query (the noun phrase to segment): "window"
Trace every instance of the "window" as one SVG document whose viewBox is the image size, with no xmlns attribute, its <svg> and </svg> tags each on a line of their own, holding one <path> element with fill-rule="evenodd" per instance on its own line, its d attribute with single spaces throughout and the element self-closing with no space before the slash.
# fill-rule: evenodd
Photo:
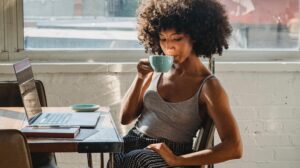
<svg viewBox="0 0 300 168">
<path fill-rule="evenodd" d="M 45 61 L 57 60 L 70 61 L 102 61 L 107 62 L 136 61 L 142 57 L 146 57 L 142 46 L 138 43 L 137 39 L 135 11 L 140 0 L 26 0 L 16 1 L 0 0 L 0 22 L 6 22 L 0 25 L 0 50 L 5 52 L 0 52 L 0 58 L 6 58 L 12 60 L 20 59 L 25 55 L 33 59 Z M 224 52 L 225 57 L 218 57 L 219 60 L 232 61 L 262 61 L 283 60 L 287 58 L 299 59 L 299 47 L 299 0 L 219 0 L 224 4 L 233 27 L 233 32 L 230 42 L 230 50 Z"/>
<path fill-rule="evenodd" d="M 24 45 L 25 49 L 75 49 L 101 49 L 130 48 L 138 48 L 142 47 L 138 43 L 137 38 L 135 15 L 135 11 L 138 4 L 138 0 L 46 0 L 24 0 Z"/>
<path fill-rule="evenodd" d="M 299 18 L 298 5 L 298 0 L 221 0 L 226 7 L 231 23 L 233 27 L 233 33 L 231 41 L 231 48 L 244 49 L 251 49 L 255 48 L 259 49 L 263 49 L 267 48 L 272 49 L 284 48 L 297 49 L 298 47 Z"/>
<path fill-rule="evenodd" d="M 135 11 L 138 4 L 138 0 L 51 0 L 24 0 L 24 43 L 25 49 L 35 49 L 52 48 L 57 49 L 88 48 L 100 49 L 103 48 L 109 49 L 116 48 L 141 48 L 137 41 L 135 27 L 136 23 L 135 18 Z M 230 43 L 231 49 L 253 49 L 270 48 L 268 49 L 287 48 L 294 49 L 298 48 L 298 32 L 299 28 L 298 19 L 298 0 L 288 0 L 282 1 L 266 0 L 262 1 L 248 0 L 220 0 L 225 6 L 228 12 L 229 17 L 233 27 L 233 34 Z"/>
</svg>

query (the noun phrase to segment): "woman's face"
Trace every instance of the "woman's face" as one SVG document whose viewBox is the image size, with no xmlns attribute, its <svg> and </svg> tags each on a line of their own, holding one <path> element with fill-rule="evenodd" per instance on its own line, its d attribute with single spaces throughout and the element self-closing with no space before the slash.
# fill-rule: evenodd
<svg viewBox="0 0 300 168">
<path fill-rule="evenodd" d="M 166 29 L 168 30 L 163 30 L 161 31 L 159 36 L 160 38 L 160 45 L 165 55 L 169 55 L 174 56 L 174 63 L 181 63 L 185 61 L 187 57 L 188 57 L 194 54 L 193 49 L 192 41 L 189 35 L 184 33 L 177 33 L 175 29 Z"/>
</svg>

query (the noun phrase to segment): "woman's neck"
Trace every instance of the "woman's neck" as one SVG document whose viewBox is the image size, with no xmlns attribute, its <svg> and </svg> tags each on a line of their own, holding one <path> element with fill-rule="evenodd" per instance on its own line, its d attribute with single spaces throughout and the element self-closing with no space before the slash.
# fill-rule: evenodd
<svg viewBox="0 0 300 168">
<path fill-rule="evenodd" d="M 202 73 L 206 71 L 206 68 L 199 58 L 200 57 L 194 56 L 189 56 L 185 61 L 179 64 L 180 63 L 174 63 L 172 68 L 170 72 L 170 75 L 183 76 L 198 76 L 200 72 L 201 73 Z"/>
</svg>

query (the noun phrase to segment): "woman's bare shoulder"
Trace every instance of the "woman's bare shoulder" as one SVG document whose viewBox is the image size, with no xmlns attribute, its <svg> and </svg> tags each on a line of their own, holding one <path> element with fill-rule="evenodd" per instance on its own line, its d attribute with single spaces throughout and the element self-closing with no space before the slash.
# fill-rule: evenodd
<svg viewBox="0 0 300 168">
<path fill-rule="evenodd" d="M 218 99 L 224 97 L 223 95 L 226 95 L 226 92 L 221 83 L 216 76 L 212 76 L 204 82 L 202 87 L 201 94 L 199 96 L 199 100 L 202 105 L 205 102 L 210 100 L 210 101 Z"/>
</svg>

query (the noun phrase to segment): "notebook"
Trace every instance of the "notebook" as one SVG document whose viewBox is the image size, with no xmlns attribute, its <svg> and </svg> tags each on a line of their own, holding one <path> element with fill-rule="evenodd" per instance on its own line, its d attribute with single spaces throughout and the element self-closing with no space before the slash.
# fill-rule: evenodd
<svg viewBox="0 0 300 168">
<path fill-rule="evenodd" d="M 80 128 L 78 127 L 54 127 L 56 128 L 50 127 L 35 127 L 27 126 L 23 128 L 22 127 L 21 131 L 26 137 L 30 137 L 47 138 L 74 138 L 79 134 L 80 130 Z"/>
<path fill-rule="evenodd" d="M 31 61 L 27 58 L 23 60 L 14 64 L 13 65 L 20 91 L 27 119 L 30 126 L 50 126 L 73 127 L 77 127 L 94 128 L 97 124 L 100 117 L 100 113 L 96 112 L 91 113 L 79 112 L 42 112 L 42 110 L 37 91 L 31 66 L 30 62 Z"/>
</svg>

